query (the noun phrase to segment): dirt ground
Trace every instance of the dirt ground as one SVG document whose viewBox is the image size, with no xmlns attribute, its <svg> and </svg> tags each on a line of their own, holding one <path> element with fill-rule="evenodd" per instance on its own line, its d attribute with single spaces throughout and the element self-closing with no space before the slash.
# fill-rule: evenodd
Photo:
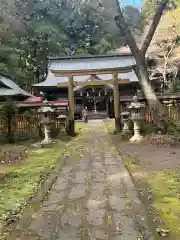
<svg viewBox="0 0 180 240">
<path fill-rule="evenodd" d="M 149 144 L 132 144 L 129 142 L 120 140 L 120 136 L 116 135 L 112 135 L 113 140 L 116 146 L 121 153 L 121 155 L 124 159 L 126 165 L 138 189 L 143 201 L 147 208 L 150 222 L 155 230 L 158 231 L 158 228 L 163 229 L 169 229 L 170 233 L 165 239 L 171 240 L 180 239 L 180 204 L 179 200 L 180 194 L 180 186 L 179 182 L 180 170 L 180 147 L 176 148 L 165 147 L 157 147 L 153 145 Z"/>
<path fill-rule="evenodd" d="M 144 145 L 146 144 L 141 143 L 137 144 L 132 144 L 128 142 L 119 142 L 119 136 L 115 136 L 113 137 L 117 144 L 119 149 L 125 153 L 131 155 L 136 158 L 141 159 L 143 159 L 143 161 L 139 161 L 138 167 L 148 171 L 162 171 L 168 169 L 174 169 L 180 167 L 180 147 L 176 148 L 171 148 L 157 147 L 150 144 Z"/>
</svg>

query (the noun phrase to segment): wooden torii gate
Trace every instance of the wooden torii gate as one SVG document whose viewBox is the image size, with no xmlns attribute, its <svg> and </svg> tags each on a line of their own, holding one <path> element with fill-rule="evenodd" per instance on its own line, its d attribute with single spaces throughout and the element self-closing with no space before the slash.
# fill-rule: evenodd
<svg viewBox="0 0 180 240">
<path fill-rule="evenodd" d="M 114 100 L 115 123 L 115 129 L 118 134 L 121 130 L 120 109 L 119 86 L 118 88 L 119 84 L 129 83 L 129 79 L 118 79 L 118 73 L 127 73 L 132 71 L 132 66 L 127 66 L 129 67 L 123 67 L 104 69 L 96 70 L 98 69 L 82 70 L 51 70 L 52 73 L 57 77 L 67 76 L 68 77 L 68 81 L 59 83 L 57 83 L 57 87 L 68 87 L 69 112 L 69 134 L 72 135 L 76 134 L 75 133 L 74 116 L 74 93 L 73 88 L 77 86 L 96 86 L 100 85 L 113 84 Z M 93 74 L 95 75 L 104 74 L 111 74 L 113 79 L 109 80 L 105 80 L 81 81 L 74 81 L 73 78 L 74 76 L 91 75 Z"/>
</svg>

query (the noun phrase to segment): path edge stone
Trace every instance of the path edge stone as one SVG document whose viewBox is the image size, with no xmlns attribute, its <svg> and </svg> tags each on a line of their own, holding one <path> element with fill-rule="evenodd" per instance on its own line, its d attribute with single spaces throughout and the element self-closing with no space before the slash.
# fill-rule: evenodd
<svg viewBox="0 0 180 240">
<path fill-rule="evenodd" d="M 33 205 L 39 204 L 40 205 L 48 194 L 49 191 L 52 187 L 56 180 L 59 175 L 59 173 L 64 165 L 65 165 L 68 159 L 68 156 L 62 155 L 61 155 L 58 162 L 56 163 L 54 168 L 50 169 L 50 167 L 44 174 L 43 179 L 45 179 L 46 180 L 42 183 L 40 183 L 40 185 L 37 191 L 34 196 L 30 198 L 27 202 L 27 206 L 23 209 L 20 218 L 17 218 L 13 224 L 9 226 L 9 230 L 7 225 L 6 225 L 1 229 L 0 230 L 2 233 L 7 232 L 8 232 L 8 239 L 11 240 L 11 236 L 12 236 L 14 232 L 16 232 L 21 229 L 21 230 L 24 229 L 29 226 L 30 223 L 33 217 L 32 216 L 32 215 L 34 211 Z"/>
</svg>

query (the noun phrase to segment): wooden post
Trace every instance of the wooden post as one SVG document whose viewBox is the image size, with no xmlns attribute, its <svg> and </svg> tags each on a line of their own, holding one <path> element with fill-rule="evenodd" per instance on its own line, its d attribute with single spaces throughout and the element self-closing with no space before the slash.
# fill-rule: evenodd
<svg viewBox="0 0 180 240">
<path fill-rule="evenodd" d="M 116 133 L 119 133 L 121 131 L 121 127 L 120 112 L 120 104 L 119 93 L 118 78 L 118 73 L 114 73 L 113 76 L 113 85 L 114 89 L 113 87 L 114 95 L 114 104 L 115 120 L 115 129 Z"/>
<path fill-rule="evenodd" d="M 68 133 L 70 136 L 74 136 L 75 134 L 75 129 L 74 114 L 74 98 L 73 83 L 73 76 L 69 76 L 68 79 L 68 93 L 69 109 L 69 126 Z"/>
</svg>

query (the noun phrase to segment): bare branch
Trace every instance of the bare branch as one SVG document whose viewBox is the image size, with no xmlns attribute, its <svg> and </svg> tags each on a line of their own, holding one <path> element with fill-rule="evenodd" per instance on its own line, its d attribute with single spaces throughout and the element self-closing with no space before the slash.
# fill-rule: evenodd
<svg viewBox="0 0 180 240">
<path fill-rule="evenodd" d="M 162 0 L 162 1 L 159 6 L 158 6 L 154 17 L 148 32 L 145 38 L 142 46 L 141 49 L 142 54 L 145 55 L 148 48 L 150 44 L 157 27 L 162 15 L 165 8 L 169 0 Z"/>
</svg>

